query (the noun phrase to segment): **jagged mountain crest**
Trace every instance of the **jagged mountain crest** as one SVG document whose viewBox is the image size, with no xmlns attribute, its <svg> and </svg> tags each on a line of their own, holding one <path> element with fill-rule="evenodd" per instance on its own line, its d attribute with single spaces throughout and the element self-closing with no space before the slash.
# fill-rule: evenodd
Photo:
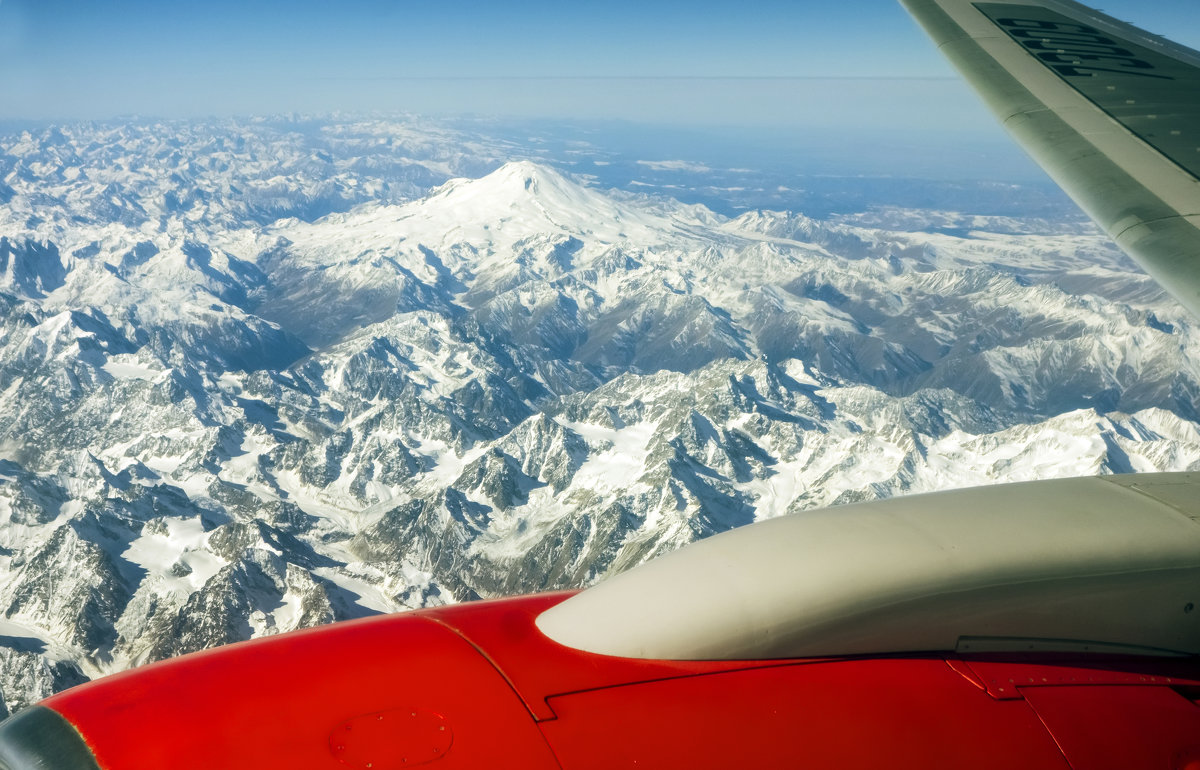
<svg viewBox="0 0 1200 770">
<path fill-rule="evenodd" d="M 462 142 L 460 135 L 374 119 L 301 132 L 260 123 L 88 126 L 0 137 L 0 212 L 10 259 L 0 277 L 0 609 L 0 659 L 18 668 L 0 677 L 0 693 L 11 709 L 80 679 L 211 644 L 374 612 L 589 582 L 730 526 L 814 507 L 917 491 L 1035 477 L 1200 468 L 1200 348 L 1193 323 L 1127 267 L 1098 234 L 1074 227 L 1032 238 L 1030 224 L 942 212 L 869 212 L 832 221 L 786 212 L 751 212 L 728 221 L 700 208 L 596 188 L 538 162 L 500 163 L 511 149 Z"/>
</svg>

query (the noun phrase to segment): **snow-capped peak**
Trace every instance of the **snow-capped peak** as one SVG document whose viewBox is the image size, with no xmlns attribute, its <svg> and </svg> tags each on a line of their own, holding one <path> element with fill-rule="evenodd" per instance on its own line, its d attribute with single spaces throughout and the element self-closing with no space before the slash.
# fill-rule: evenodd
<svg viewBox="0 0 1200 770">
<path fill-rule="evenodd" d="M 404 207 L 405 224 L 422 229 L 419 223 L 428 222 L 440 236 L 473 242 L 480 238 L 492 241 L 499 232 L 519 238 L 556 232 L 598 240 L 609 244 L 633 240 L 658 242 L 666 235 L 676 236 L 691 223 L 629 205 L 603 192 L 583 185 L 552 168 L 529 161 L 514 161 L 481 178 L 451 180 L 425 199 Z"/>
<path fill-rule="evenodd" d="M 973 216 L 924 211 L 918 233 L 896 211 L 819 221 L 792 213 L 750 213 L 727 222 L 696 207 L 599 188 L 564 171 L 522 160 L 464 180 L 511 146 L 489 147 L 483 156 L 393 123 L 323 123 L 321 131 L 282 130 L 266 124 L 91 126 L 0 139 L 0 279 L 0 643 L 0 715 L 92 675 L 224 642 L 374 612 L 540 588 L 582 585 L 701 536 L 758 518 L 903 493 L 1033 477 L 1200 468 L 1200 351 L 1193 323 L 1096 233 L 989 227 Z"/>
<path fill-rule="evenodd" d="M 583 258 L 605 254 L 614 246 L 642 250 L 665 246 L 703 249 L 715 240 L 734 237 L 718 231 L 698 214 L 696 207 L 663 204 L 650 206 L 587 186 L 550 167 L 527 161 L 510 162 L 479 179 L 455 178 L 442 185 L 422 199 L 400 205 L 364 207 L 347 214 L 335 214 L 310 224 L 288 219 L 266 233 L 270 242 L 284 238 L 294 264 L 356 270 L 365 265 L 373 275 L 379 255 L 388 255 L 419 276 L 426 277 L 428 251 L 434 253 L 452 272 L 464 267 L 471 272 L 504 268 L 512 261 L 503 256 L 501 265 L 484 265 L 490 255 L 510 255 L 524 251 L 532 242 L 587 244 Z M 356 272 L 347 282 L 359 286 L 395 279 L 387 269 L 385 279 Z"/>
</svg>

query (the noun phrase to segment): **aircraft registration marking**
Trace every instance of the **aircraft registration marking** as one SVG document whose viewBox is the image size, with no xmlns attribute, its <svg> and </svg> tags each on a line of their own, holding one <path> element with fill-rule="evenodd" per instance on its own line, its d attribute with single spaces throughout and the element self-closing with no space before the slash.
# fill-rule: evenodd
<svg viewBox="0 0 1200 770">
<path fill-rule="evenodd" d="M 1128 76 L 1175 80 L 1164 69 L 1147 60 L 1157 58 L 1153 52 L 1109 35 L 1094 27 L 1077 22 L 1041 7 L 992 4 L 974 4 L 1020 45 L 1063 77 L 1095 77 L 1097 72 L 1115 73 Z"/>
<path fill-rule="evenodd" d="M 1124 127 L 1196 179 L 1200 178 L 1200 67 L 1139 42 L 1041 6 L 983 2 L 972 5 L 1031 56 Z"/>
</svg>

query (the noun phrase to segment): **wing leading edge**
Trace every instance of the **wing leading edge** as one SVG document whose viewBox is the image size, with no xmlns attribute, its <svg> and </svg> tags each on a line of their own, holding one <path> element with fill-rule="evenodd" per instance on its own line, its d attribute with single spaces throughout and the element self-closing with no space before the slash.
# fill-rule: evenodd
<svg viewBox="0 0 1200 770">
<path fill-rule="evenodd" d="M 1200 53 L 1155 36 L 1069 0 L 900 0 L 1016 139 L 1068 194 L 1142 267 L 1196 315 L 1200 317 Z"/>
</svg>

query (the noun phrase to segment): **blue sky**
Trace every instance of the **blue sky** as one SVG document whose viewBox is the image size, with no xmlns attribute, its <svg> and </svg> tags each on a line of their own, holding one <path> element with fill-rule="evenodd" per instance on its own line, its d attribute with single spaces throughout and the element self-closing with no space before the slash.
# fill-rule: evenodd
<svg viewBox="0 0 1200 770">
<path fill-rule="evenodd" d="M 437 2 L 226 0 L 202 3 L 137 0 L 0 0 L 0 118 L 96 118 L 128 114 L 183 116 L 370 109 L 618 119 L 705 124 L 798 125 L 827 128 L 881 121 L 903 128 L 943 124 L 949 130 L 972 130 L 988 119 L 895 0 L 771 0 L 742 5 L 704 0 L 503 3 L 456 0 Z M 1195 47 L 1200 46 L 1200 18 L 1193 0 L 1107 0 L 1102 7 L 1112 14 Z"/>
</svg>

